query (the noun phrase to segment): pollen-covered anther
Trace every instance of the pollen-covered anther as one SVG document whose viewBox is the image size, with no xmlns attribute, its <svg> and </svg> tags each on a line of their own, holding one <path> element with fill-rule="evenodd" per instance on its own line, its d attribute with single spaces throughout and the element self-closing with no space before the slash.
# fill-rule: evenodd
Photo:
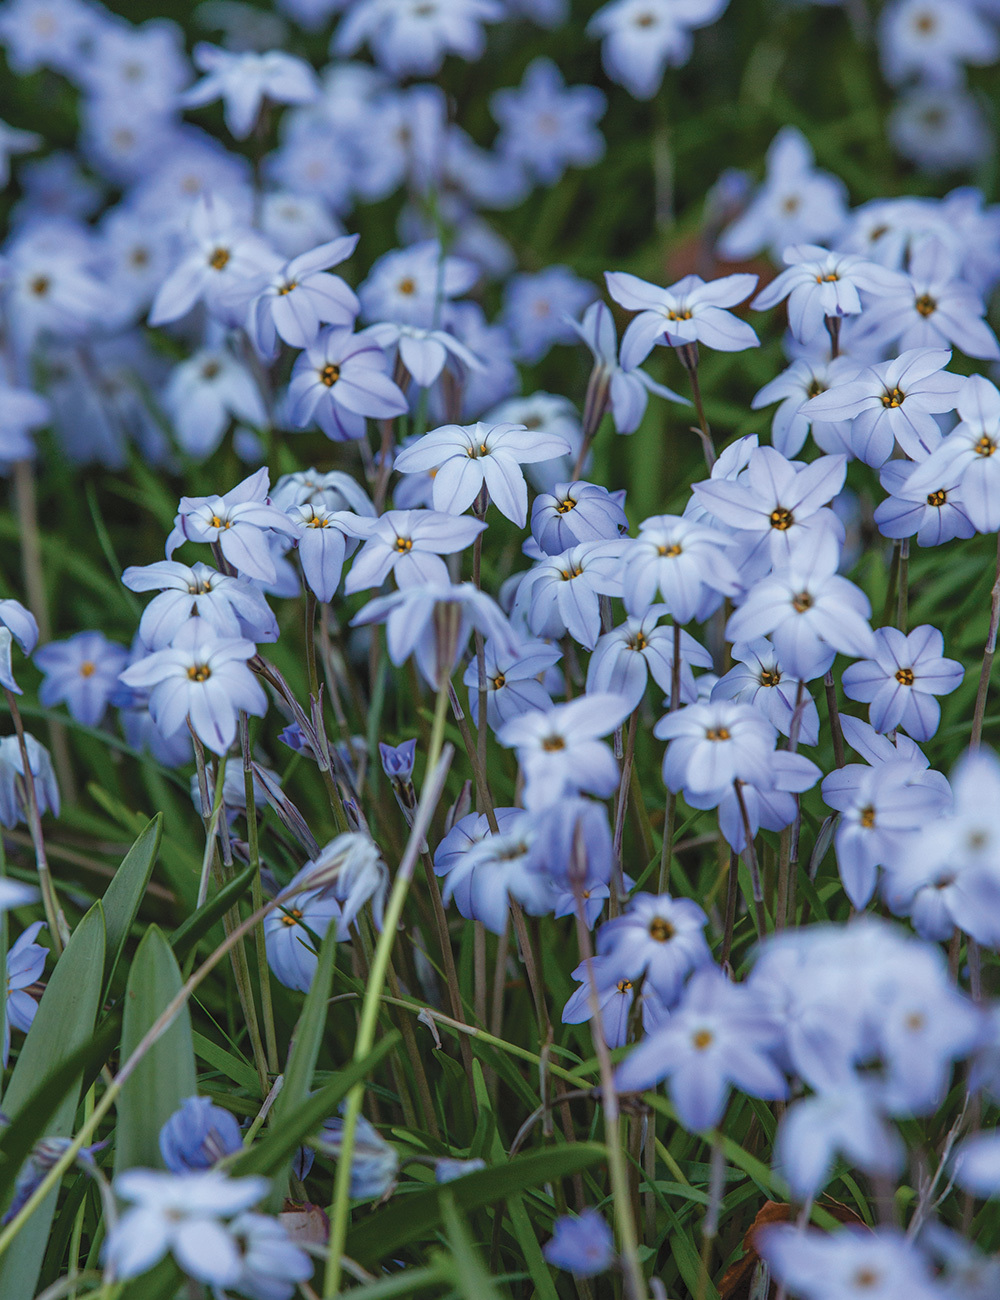
<svg viewBox="0 0 1000 1300">
<path fill-rule="evenodd" d="M 924 294 L 916 299 L 914 305 L 917 312 L 925 318 L 931 316 L 937 309 L 937 302 L 930 295 Z"/>
<path fill-rule="evenodd" d="M 706 739 L 710 741 L 727 741 L 732 738 L 730 731 L 725 727 L 713 727 L 706 730 Z"/>
<path fill-rule="evenodd" d="M 557 513 L 564 514 L 572 510 L 577 504 L 575 499 L 568 497 L 561 500 L 557 501 L 555 508 Z"/>
<path fill-rule="evenodd" d="M 906 686 L 912 686 L 915 680 L 915 676 L 913 670 L 907 667 L 900 667 L 895 674 L 895 678 L 899 684 Z"/>
<path fill-rule="evenodd" d="M 394 549 L 402 555 L 411 551 L 413 546 L 412 539 L 397 536 L 394 545 Z"/>
<path fill-rule="evenodd" d="M 947 494 L 945 490 L 940 489 L 928 494 L 926 499 L 927 505 L 939 508 L 945 504 L 947 499 Z"/>
<path fill-rule="evenodd" d="M 541 747 L 545 752 L 558 752 L 566 748 L 566 743 L 563 737 L 558 735 L 552 735 L 542 740 Z"/>
<path fill-rule="evenodd" d="M 892 409 L 900 407 L 905 399 L 905 395 L 897 386 L 883 394 L 881 400 L 884 408 L 888 409 Z"/>
<path fill-rule="evenodd" d="M 803 613 L 809 610 L 813 604 L 812 596 L 808 592 L 804 591 L 795 595 L 792 601 L 793 609 L 798 613 Z"/>
<path fill-rule="evenodd" d="M 704 1051 L 714 1042 L 714 1036 L 710 1030 L 706 1029 L 701 1029 L 692 1035 L 691 1043 L 697 1051 Z"/>
<path fill-rule="evenodd" d="M 768 687 L 775 687 L 781 682 L 781 674 L 779 670 L 762 669 L 759 675 L 759 679 L 761 686 Z"/>
<path fill-rule="evenodd" d="M 771 527 L 783 531 L 789 529 L 795 522 L 793 513 L 786 508 L 778 506 L 774 509 L 769 516 Z"/>
<path fill-rule="evenodd" d="M 876 818 L 876 811 L 873 805 L 867 805 L 860 811 L 859 820 L 861 826 L 866 829 L 871 829 L 875 826 Z"/>
<path fill-rule="evenodd" d="M 195 664 L 188 667 L 187 672 L 188 678 L 192 681 L 202 683 L 211 677 L 211 671 L 207 664 Z"/>
<path fill-rule="evenodd" d="M 226 266 L 230 259 L 230 253 L 225 247 L 216 247 L 208 260 L 208 265 L 217 271 L 222 271 Z"/>
<path fill-rule="evenodd" d="M 990 457 L 995 453 L 997 444 L 984 433 L 974 446 L 974 450 L 977 455 L 984 457 Z"/>
<path fill-rule="evenodd" d="M 648 929 L 651 938 L 658 942 L 667 942 L 675 936 L 676 930 L 674 926 L 666 919 L 657 915 L 650 923 Z"/>
<path fill-rule="evenodd" d="M 332 363 L 327 363 L 319 373 L 321 383 L 328 388 L 333 386 L 340 379 L 340 367 Z"/>
<path fill-rule="evenodd" d="M 82 677 L 87 678 L 93 676 L 96 671 L 96 665 L 94 662 L 87 660 L 80 664 L 79 672 Z"/>
<path fill-rule="evenodd" d="M 663 557 L 675 558 L 682 553 L 682 548 L 679 544 L 675 543 L 669 546 L 662 545 L 657 548 L 659 555 Z"/>
</svg>

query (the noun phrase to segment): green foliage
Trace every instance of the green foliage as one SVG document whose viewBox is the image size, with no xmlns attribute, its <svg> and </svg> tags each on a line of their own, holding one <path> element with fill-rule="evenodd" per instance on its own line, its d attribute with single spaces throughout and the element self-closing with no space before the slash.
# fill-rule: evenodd
<svg viewBox="0 0 1000 1300">
<path fill-rule="evenodd" d="M 165 1168 L 158 1146 L 159 1129 L 187 1098 L 198 1092 L 190 1016 L 186 1004 L 171 1024 L 146 1053 L 124 1085 L 118 1098 L 114 1168 L 116 1173 L 134 1167 Z M 183 983 L 174 953 L 159 927 L 151 924 L 145 932 L 132 963 L 126 988 L 120 1060 L 126 1062 L 162 1013 L 180 991 Z"/>
</svg>

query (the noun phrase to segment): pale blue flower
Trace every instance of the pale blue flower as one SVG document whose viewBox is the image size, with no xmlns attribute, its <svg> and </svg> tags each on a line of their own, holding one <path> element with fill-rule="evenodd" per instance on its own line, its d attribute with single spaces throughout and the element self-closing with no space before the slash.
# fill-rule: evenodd
<svg viewBox="0 0 1000 1300">
<path fill-rule="evenodd" d="M 159 1137 L 159 1148 L 167 1168 L 174 1173 L 210 1169 L 224 1157 L 242 1149 L 242 1139 L 239 1124 L 231 1112 L 215 1104 L 207 1097 L 192 1096 L 186 1099 L 161 1127 Z"/>
<path fill-rule="evenodd" d="M 606 797 L 616 789 L 619 779 L 618 766 L 611 751 L 599 738 L 607 735 L 624 721 L 630 711 L 628 702 L 617 695 L 599 693 L 585 695 L 567 703 L 522 714 L 504 724 L 497 734 L 499 744 L 515 749 L 525 780 L 524 802 L 529 809 L 541 809 L 572 793 L 584 792 Z"/>
<path fill-rule="evenodd" d="M 790 736 L 797 707 L 799 712 L 797 736 L 802 744 L 816 745 L 819 737 L 819 719 L 816 705 L 811 695 L 803 689 L 800 696 L 797 680 L 782 668 L 773 645 L 763 636 L 752 641 L 733 645 L 731 653 L 736 664 L 713 686 L 712 700 L 730 700 L 754 705 L 782 735 Z"/>
<path fill-rule="evenodd" d="M 154 652 L 121 672 L 121 681 L 128 687 L 149 688 L 149 712 L 167 737 L 181 730 L 188 721 L 204 745 L 218 755 L 226 753 L 235 739 L 239 710 L 261 717 L 267 710 L 267 697 L 246 662 L 256 654 L 254 644 L 242 639 L 222 638 L 201 618 L 190 618 L 181 627 L 168 648 Z"/>
<path fill-rule="evenodd" d="M 366 435 L 366 419 L 393 419 L 407 412 L 408 407 L 403 393 L 387 373 L 388 361 L 379 342 L 365 332 L 354 334 L 348 327 L 332 326 L 323 329 L 315 340 L 296 360 L 289 383 L 287 400 L 290 421 L 298 428 L 305 428 L 315 422 L 332 441 L 358 440 Z"/>
<path fill-rule="evenodd" d="M 201 617 L 221 637 L 246 638 L 258 643 L 276 641 L 278 636 L 277 623 L 260 589 L 247 580 L 223 574 L 200 562 L 190 567 L 168 559 L 144 566 L 130 566 L 122 574 L 122 583 L 133 592 L 157 590 L 161 593 L 146 607 L 139 624 L 139 636 L 150 651 L 166 648 L 189 617 Z"/>
<path fill-rule="evenodd" d="M 752 328 L 725 309 L 744 301 L 753 292 L 758 278 L 751 274 L 735 274 L 706 282 L 698 275 L 687 275 L 668 288 L 662 288 L 625 272 L 607 272 L 605 276 L 611 297 L 628 310 L 638 313 L 629 324 L 622 339 L 620 363 L 628 370 L 641 364 L 656 344 L 679 347 L 699 342 L 714 349 L 729 352 L 759 346 L 759 339 Z"/>
<path fill-rule="evenodd" d="M 528 711 L 548 709 L 552 701 L 543 679 L 545 675 L 561 658 L 561 652 L 556 646 L 535 640 L 519 640 L 509 645 L 505 640 L 490 637 L 484 644 L 484 664 L 486 683 L 487 724 L 494 732 L 510 719 Z M 477 658 L 473 656 L 463 676 L 463 684 L 468 687 L 469 710 L 474 722 L 479 726 L 479 675 Z"/>
<path fill-rule="evenodd" d="M 242 1273 L 232 1285 L 238 1294 L 252 1300 L 292 1300 L 299 1286 L 312 1276 L 314 1266 L 309 1254 L 292 1240 L 285 1225 L 277 1218 L 252 1212 L 243 1212 L 231 1221 L 228 1230 L 236 1242 L 242 1261 Z"/>
<path fill-rule="evenodd" d="M 179 98 L 184 107 L 198 107 L 222 98 L 226 124 L 234 138 L 244 139 L 251 133 L 265 100 L 283 104 L 307 104 L 318 98 L 318 83 L 313 69 L 303 60 L 279 50 L 264 52 L 226 50 L 200 41 L 195 47 L 193 57 L 196 67 L 205 74 L 204 78 Z"/>
<path fill-rule="evenodd" d="M 411 0 L 359 0 L 342 19 L 333 39 L 332 52 L 338 56 L 353 55 L 364 42 L 369 45 L 378 64 L 395 77 L 408 74 L 431 75 L 438 71 L 447 53 L 454 53 L 468 61 L 478 60 L 485 50 L 485 35 L 482 24 L 497 21 L 504 15 L 500 0 L 437 0 L 431 5 L 413 4 Z"/>
<path fill-rule="evenodd" d="M 717 530 L 678 516 L 662 515 L 649 518 L 641 522 L 638 536 L 629 544 L 623 555 L 622 585 L 625 607 L 630 615 L 643 617 L 659 593 L 673 619 L 680 624 L 706 615 L 721 602 L 721 596 L 734 596 L 741 586 L 737 572 L 728 556 L 729 538 Z"/>
<path fill-rule="evenodd" d="M 62 642 L 51 642 L 36 651 L 34 661 L 45 677 L 39 689 L 39 700 L 46 708 L 64 702 L 73 718 L 90 727 L 98 727 L 118 686 L 119 674 L 127 662 L 128 653 L 125 647 L 110 641 L 99 631 L 84 631 Z"/>
<path fill-rule="evenodd" d="M 613 0 L 597 11 L 588 23 L 587 34 L 602 39 L 602 63 L 608 76 L 623 86 L 635 97 L 642 100 L 652 99 L 660 87 L 665 69 L 686 63 L 692 51 L 691 29 L 713 22 L 726 8 L 728 0 L 686 0 L 681 5 L 674 0 Z"/>
<path fill-rule="evenodd" d="M 633 710 L 642 702 L 650 676 L 668 697 L 672 692 L 675 630 L 672 625 L 656 626 L 666 611 L 664 606 L 652 606 L 643 617 L 630 616 L 623 624 L 600 637 L 591 656 L 587 674 L 587 690 L 593 692 L 608 691 L 626 698 Z M 691 704 L 697 697 L 697 691 L 691 667 L 712 668 L 712 658 L 708 651 L 685 631 L 681 630 L 680 700 Z"/>
<path fill-rule="evenodd" d="M 104 1260 L 112 1276 L 122 1281 L 144 1274 L 170 1252 L 183 1271 L 193 1278 L 221 1287 L 234 1286 L 242 1273 L 242 1261 L 238 1248 L 223 1221 L 259 1202 L 269 1189 L 267 1179 L 257 1176 L 233 1179 L 213 1170 L 178 1174 L 135 1168 L 119 1174 L 114 1181 L 114 1191 L 122 1200 L 132 1203 L 116 1224 L 110 1227 L 104 1246 Z"/>
<path fill-rule="evenodd" d="M 496 148 L 523 166 L 542 185 L 553 185 L 560 179 L 568 166 L 589 167 L 603 156 L 606 143 L 595 125 L 606 109 L 605 95 L 593 86 L 566 87 L 564 79 L 556 64 L 546 58 L 536 58 L 526 68 L 521 87 L 497 91 L 490 98 L 491 111 L 500 127 Z"/>
<path fill-rule="evenodd" d="M 855 662 L 845 670 L 842 679 L 844 691 L 849 698 L 869 703 L 869 719 L 878 732 L 889 732 L 901 727 L 917 741 L 926 741 L 934 735 L 940 722 L 940 707 L 934 697 L 954 691 L 961 682 L 965 670 L 959 662 L 941 657 L 944 644 L 942 632 L 928 625 L 921 625 L 906 635 L 896 628 L 884 627 L 875 632 L 878 648 L 875 659 Z"/>
<path fill-rule="evenodd" d="M 961 508 L 979 532 L 996 532 L 1000 527 L 1000 457 L 995 456 L 1000 443 L 1000 393 L 990 381 L 977 374 L 963 380 L 956 404 L 961 422 L 916 468 L 907 481 L 907 491 L 931 493 L 940 490 L 942 483 L 953 483 L 961 495 Z"/>
<path fill-rule="evenodd" d="M 505 288 L 502 319 L 515 343 L 517 359 L 531 364 L 541 360 L 555 343 L 571 343 L 576 338 L 574 322 L 597 295 L 593 285 L 575 276 L 567 267 L 556 265 L 537 273 L 522 273 L 511 276 Z"/>
<path fill-rule="evenodd" d="M 707 966 L 691 976 L 679 1004 L 664 1024 L 638 1045 L 617 1068 L 614 1081 L 620 1092 L 642 1091 L 667 1078 L 670 1097 L 682 1126 L 694 1131 L 710 1129 L 721 1121 L 732 1085 L 751 1095 L 773 1100 L 787 1097 L 786 1081 L 772 1054 L 780 1041 L 780 1026 L 759 1004 L 745 985 L 732 984 L 715 966 Z"/>
<path fill-rule="evenodd" d="M 569 1271 L 578 1277 L 593 1277 L 609 1269 L 615 1260 L 613 1236 L 606 1220 L 597 1210 L 587 1207 L 577 1215 L 565 1215 L 556 1219 L 553 1226 L 553 1236 L 543 1247 L 544 1256 L 549 1265 Z"/>
<path fill-rule="evenodd" d="M 263 356 L 270 357 L 276 353 L 278 336 L 292 347 L 307 348 L 313 344 L 323 324 L 351 329 L 360 310 L 358 298 L 341 277 L 329 274 L 329 269 L 350 257 L 358 243 L 358 235 L 345 235 L 295 256 L 274 274 L 251 307 L 249 322 L 256 345 Z"/>
<path fill-rule="evenodd" d="M 528 626 L 537 637 L 556 640 L 567 633 L 589 650 L 594 648 L 601 631 L 601 597 L 619 596 L 622 592 L 621 567 L 624 547 L 629 543 L 616 540 L 583 543 L 555 556 L 544 556 L 525 577 L 518 590 L 517 607 L 525 609 Z"/>
<path fill-rule="evenodd" d="M 617 496 L 602 486 L 580 480 L 556 483 L 550 492 L 540 493 L 533 502 L 531 514 L 531 533 L 542 551 L 553 556 L 561 554 L 577 544 L 618 539 L 628 528 L 628 520 Z"/>
<path fill-rule="evenodd" d="M 437 469 L 433 484 L 432 497 L 435 508 L 454 514 L 461 514 L 472 505 L 484 487 L 499 511 L 520 527 L 524 526 L 527 513 L 527 488 L 520 465 L 549 460 L 569 452 L 569 443 L 561 437 L 513 424 L 488 425 L 481 422 L 471 426 L 445 425 L 432 431 L 396 455 L 393 467 L 403 474 Z"/>
<path fill-rule="evenodd" d="M 263 467 L 222 496 L 182 497 L 172 531 L 166 542 L 167 560 L 184 540 L 217 544 L 224 558 L 244 577 L 258 579 L 266 583 L 276 581 L 276 567 L 269 548 L 268 531 L 275 531 L 289 537 L 297 537 L 297 530 L 286 514 L 270 505 L 267 497 L 269 477 L 267 468 Z"/>
<path fill-rule="evenodd" d="M 364 539 L 364 544 L 354 560 L 345 583 L 346 594 L 381 586 L 391 572 L 400 587 L 429 584 L 450 586 L 447 568 L 439 556 L 464 550 L 487 525 L 478 520 L 437 511 L 419 509 L 387 511 L 377 519 L 356 517 L 349 523 L 355 535 Z"/>
</svg>

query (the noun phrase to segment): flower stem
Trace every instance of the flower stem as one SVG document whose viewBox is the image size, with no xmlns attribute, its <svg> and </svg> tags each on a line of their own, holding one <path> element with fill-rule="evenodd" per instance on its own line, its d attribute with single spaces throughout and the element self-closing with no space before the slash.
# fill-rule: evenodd
<svg viewBox="0 0 1000 1300">
<path fill-rule="evenodd" d="M 393 945 L 409 886 L 431 818 L 441 796 L 453 754 L 451 747 L 443 748 L 443 728 L 448 696 L 448 684 L 445 680 L 439 688 L 427 775 L 409 839 L 386 906 L 382 929 L 375 951 L 365 990 L 353 1056 L 355 1061 L 363 1059 L 373 1048 L 379 1008 Z M 350 1186 L 353 1151 L 364 1086 L 358 1083 L 347 1096 L 340 1151 L 336 1169 L 333 1199 L 330 1209 L 330 1230 L 323 1300 L 332 1300 L 339 1292 L 341 1267 L 350 1211 Z"/>
<path fill-rule="evenodd" d="M 991 594 L 991 616 L 975 704 L 970 743 L 970 749 L 976 749 L 980 746 L 991 672 L 997 643 L 998 629 L 1000 625 L 1000 533 L 998 533 L 997 546 L 997 566 L 996 577 Z"/>
<path fill-rule="evenodd" d="M 598 1060 L 614 1216 L 618 1234 L 626 1300 L 644 1300 L 648 1293 L 638 1258 L 638 1237 L 633 1215 L 627 1170 L 622 1143 L 621 1122 L 610 1054 L 604 1037 L 603 1020 L 593 964 L 591 937 L 586 922 L 582 892 L 576 887 L 576 924 L 580 954 L 586 966 L 593 1046 Z"/>
<path fill-rule="evenodd" d="M 251 882 L 252 909 L 256 912 L 262 907 L 263 895 L 260 873 L 259 839 L 247 714 L 241 710 L 239 717 L 239 732 L 243 765 L 249 857 L 254 870 Z M 274 1017 L 270 983 L 270 969 L 267 956 L 265 931 L 262 919 L 255 928 L 255 939 L 261 1006 L 264 1028 L 268 1070 L 270 1074 L 278 1074 L 278 1058 Z"/>
<path fill-rule="evenodd" d="M 766 919 L 764 910 L 762 884 L 751 825 L 740 782 L 737 778 L 733 783 L 740 810 L 744 831 L 745 842 L 744 857 L 751 875 L 752 893 L 755 922 L 758 939 L 762 939 L 766 933 Z"/>
<path fill-rule="evenodd" d="M 70 936 L 69 926 L 59 904 L 47 859 L 35 784 L 30 762 L 22 720 L 15 695 L 5 687 L 4 692 L 16 732 L 22 764 L 26 815 L 34 849 L 40 888 L 49 931 L 56 957 L 60 956 Z"/>
</svg>

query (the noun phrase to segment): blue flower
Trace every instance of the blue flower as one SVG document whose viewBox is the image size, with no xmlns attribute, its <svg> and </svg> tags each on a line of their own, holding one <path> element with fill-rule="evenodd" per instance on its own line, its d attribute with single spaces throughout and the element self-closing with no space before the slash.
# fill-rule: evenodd
<svg viewBox="0 0 1000 1300">
<path fill-rule="evenodd" d="M 558 1217 L 553 1226 L 553 1236 L 542 1250 L 548 1264 L 569 1271 L 580 1277 L 593 1277 L 613 1266 L 615 1255 L 612 1233 L 604 1217 L 596 1210 L 588 1207 L 578 1215 Z"/>
<path fill-rule="evenodd" d="M 159 1135 L 160 1152 L 168 1169 L 176 1173 L 209 1169 L 225 1156 L 240 1150 L 242 1146 L 239 1124 L 230 1112 L 214 1104 L 207 1097 L 188 1097 L 163 1125 Z"/>
<path fill-rule="evenodd" d="M 109 640 L 97 630 L 78 633 L 64 642 L 51 642 L 35 652 L 35 662 L 45 676 L 39 691 L 39 702 L 48 707 L 64 702 L 72 715 L 77 721 L 96 728 L 102 720 L 112 696 L 118 688 L 118 678 L 127 661 L 128 653 L 124 647 Z"/>
</svg>

